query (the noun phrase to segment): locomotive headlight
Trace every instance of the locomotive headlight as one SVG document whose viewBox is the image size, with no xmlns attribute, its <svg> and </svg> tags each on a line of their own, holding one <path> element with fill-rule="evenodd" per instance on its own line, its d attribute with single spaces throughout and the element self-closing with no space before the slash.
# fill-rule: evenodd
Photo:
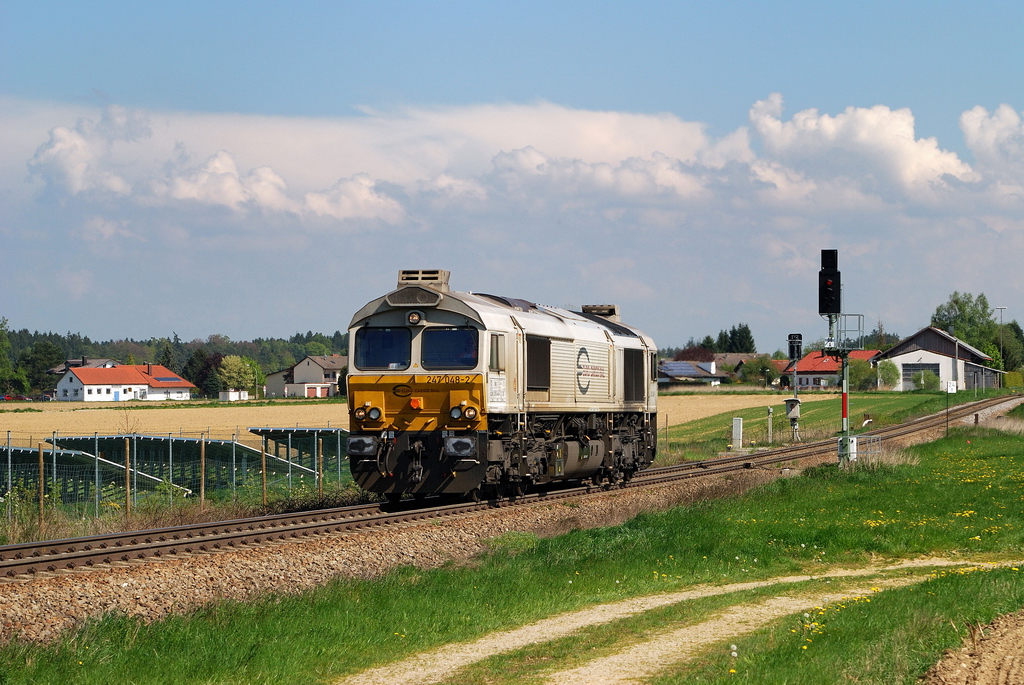
<svg viewBox="0 0 1024 685">
<path fill-rule="evenodd" d="M 476 418 L 478 413 L 476 407 L 469 406 L 464 409 L 463 414 L 464 417 L 469 420 L 472 420 Z"/>
<path fill-rule="evenodd" d="M 461 406 L 457 406 L 450 409 L 450 414 L 451 418 L 457 420 L 462 418 L 463 414 L 463 410 Z"/>
<path fill-rule="evenodd" d="M 353 410 L 353 416 L 358 420 L 363 420 L 366 416 L 366 407 L 358 407 Z"/>
<path fill-rule="evenodd" d="M 366 412 L 366 416 L 372 421 L 377 421 L 381 419 L 382 415 L 382 410 L 377 407 L 372 407 Z"/>
</svg>

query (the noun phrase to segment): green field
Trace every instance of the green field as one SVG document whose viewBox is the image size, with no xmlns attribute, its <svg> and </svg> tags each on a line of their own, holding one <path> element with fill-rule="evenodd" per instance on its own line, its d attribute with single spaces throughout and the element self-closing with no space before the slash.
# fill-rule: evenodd
<svg viewBox="0 0 1024 685">
<path fill-rule="evenodd" d="M 732 417 L 743 418 L 745 446 L 771 447 L 793 443 L 790 419 L 786 419 L 784 399 L 790 395 L 779 395 L 773 409 L 771 438 L 769 442 L 768 415 L 763 407 L 739 410 L 659 430 L 658 465 L 671 465 L 682 461 L 705 459 L 732 448 Z M 849 394 L 848 413 L 851 431 L 855 434 L 904 422 L 911 419 L 944 411 L 947 406 L 951 407 L 994 395 L 998 390 L 953 394 L 920 392 L 904 393 L 874 392 Z M 800 438 L 805 442 L 835 437 L 842 429 L 842 407 L 840 394 L 828 399 L 803 403 L 799 420 Z M 863 425 L 866 418 L 871 418 L 871 424 Z"/>
<path fill-rule="evenodd" d="M 962 560 L 1013 561 L 1024 558 L 1024 451 L 1019 434 L 972 428 L 953 430 L 947 439 L 905 451 L 902 462 L 844 471 L 830 465 L 807 470 L 798 477 L 778 480 L 745 495 L 643 515 L 621 526 L 577 531 L 550 540 L 515 532 L 492 541 L 492 552 L 473 564 L 427 571 L 407 567 L 374 581 L 340 580 L 303 596 L 271 596 L 252 603 L 226 603 L 146 626 L 124 617 L 108 617 L 48 648 L 13 644 L 0 649 L 0 683 L 72 682 L 169 682 L 320 683 L 454 641 L 466 640 L 581 607 L 705 584 L 720 584 L 862 566 L 872 562 L 934 556 Z M 829 606 L 813 616 L 794 615 L 742 638 L 714 647 L 692 663 L 672 668 L 653 683 L 911 683 L 948 648 L 957 645 L 972 627 L 1024 606 L 1024 576 L 1017 568 L 984 566 L 971 570 L 919 570 L 923 583 Z M 457 674 L 447 683 L 538 683 L 557 670 L 697 621 L 727 605 L 749 602 L 777 591 L 768 589 L 681 603 L 555 641 L 491 657 Z"/>
</svg>

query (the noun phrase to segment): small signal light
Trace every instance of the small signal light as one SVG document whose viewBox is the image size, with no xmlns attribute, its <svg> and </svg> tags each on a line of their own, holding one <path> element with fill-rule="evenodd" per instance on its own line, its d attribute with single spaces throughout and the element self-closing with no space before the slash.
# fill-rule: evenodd
<svg viewBox="0 0 1024 685">
<path fill-rule="evenodd" d="M 421 410 L 423 407 L 423 399 L 420 397 L 411 397 L 410 400 L 410 407 L 415 410 Z"/>
</svg>

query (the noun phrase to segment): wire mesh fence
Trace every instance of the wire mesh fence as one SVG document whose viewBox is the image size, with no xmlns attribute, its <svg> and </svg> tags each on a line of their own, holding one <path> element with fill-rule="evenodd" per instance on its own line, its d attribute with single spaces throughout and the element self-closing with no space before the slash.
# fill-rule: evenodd
<svg viewBox="0 0 1024 685">
<path fill-rule="evenodd" d="M 205 433 L 154 435 L 134 434 L 69 436 L 53 433 L 46 437 L 8 432 L 0 450 L 0 487 L 9 517 L 13 506 L 30 500 L 80 516 L 97 516 L 140 505 L 174 504 L 175 500 L 200 497 L 204 500 L 233 500 L 243 496 L 250 502 L 291 495 L 298 491 L 351 484 L 345 451 L 347 430 L 322 428 L 266 429 L 216 438 Z M 27 445 L 28 440 L 36 440 L 35 445 Z"/>
</svg>

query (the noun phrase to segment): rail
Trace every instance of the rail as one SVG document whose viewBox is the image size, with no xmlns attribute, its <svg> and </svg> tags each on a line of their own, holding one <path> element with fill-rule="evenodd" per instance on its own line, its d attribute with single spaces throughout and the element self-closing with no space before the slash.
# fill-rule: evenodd
<svg viewBox="0 0 1024 685">
<path fill-rule="evenodd" d="M 374 504 L 104 535 L 70 539 L 0 546 L 0 581 L 22 582 L 64 573 L 208 553 L 295 540 L 326 534 L 336 534 L 444 517 L 452 517 L 504 506 L 526 506 L 586 495 L 597 489 L 591 485 L 528 494 L 514 499 L 475 503 L 448 504 L 419 508 Z M 681 479 L 701 477 L 836 454 L 836 440 L 823 440 L 770 450 L 650 469 L 637 476 L 627 486 L 643 487 Z M 983 400 L 900 425 L 873 430 L 865 434 L 891 439 L 938 428 L 951 419 L 960 419 L 1016 398 L 1002 397 Z"/>
</svg>

